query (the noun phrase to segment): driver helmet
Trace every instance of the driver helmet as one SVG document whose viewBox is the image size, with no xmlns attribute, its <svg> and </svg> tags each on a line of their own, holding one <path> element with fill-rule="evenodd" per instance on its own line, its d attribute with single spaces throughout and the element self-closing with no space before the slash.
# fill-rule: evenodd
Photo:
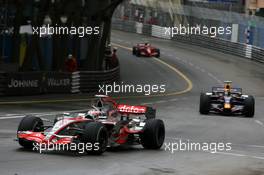
<svg viewBox="0 0 264 175">
<path fill-rule="evenodd" d="M 231 94 L 231 86 L 230 82 L 227 82 L 225 85 L 224 89 L 225 93 L 225 95 L 230 96 Z"/>
<path fill-rule="evenodd" d="M 72 53 L 71 55 L 70 53 L 68 56 L 68 59 L 72 59 L 73 57 Z"/>
</svg>

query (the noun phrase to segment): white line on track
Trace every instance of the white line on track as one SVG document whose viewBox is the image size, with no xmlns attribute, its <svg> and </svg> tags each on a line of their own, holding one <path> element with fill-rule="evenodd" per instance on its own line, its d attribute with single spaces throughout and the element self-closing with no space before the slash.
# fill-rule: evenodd
<svg viewBox="0 0 264 175">
<path fill-rule="evenodd" d="M 187 65 L 187 61 L 183 59 L 182 62 L 186 63 Z"/>
<path fill-rule="evenodd" d="M 216 152 L 211 154 L 218 154 L 229 155 L 233 156 L 246 157 L 247 155 L 235 153 L 223 152 Z"/>
<path fill-rule="evenodd" d="M 12 116 L 4 117 L 0 117 L 0 120 L 11 119 L 16 119 L 25 117 L 25 115 L 19 115 L 17 116 Z"/>
<path fill-rule="evenodd" d="M 141 103 L 141 105 L 150 105 L 154 103 L 155 102 L 149 102 L 145 103 Z"/>
<path fill-rule="evenodd" d="M 214 78 L 213 74 L 209 73 L 208 72 L 208 76 L 212 77 L 213 78 Z"/>
<path fill-rule="evenodd" d="M 201 67 L 201 72 L 205 73 L 206 71 L 202 68 Z"/>
<path fill-rule="evenodd" d="M 195 65 L 193 63 L 189 62 L 189 65 L 193 67 Z"/>
<path fill-rule="evenodd" d="M 212 154 L 218 154 L 227 155 L 241 157 L 246 157 L 256 159 L 264 160 L 264 157 L 257 156 L 253 156 L 244 154 L 233 153 L 223 152 L 217 152 Z"/>
<path fill-rule="evenodd" d="M 195 66 L 196 69 L 201 71 L 201 68 L 199 66 Z"/>
<path fill-rule="evenodd" d="M 217 81 L 219 84 L 223 84 L 223 82 L 222 81 L 218 79 Z"/>
<path fill-rule="evenodd" d="M 263 122 L 262 122 L 258 120 L 254 120 L 256 123 L 262 126 L 264 126 Z"/>
<path fill-rule="evenodd" d="M 232 143 L 232 145 L 237 146 L 247 147 L 260 148 L 264 148 L 264 145 L 254 145 L 240 144 L 236 144 Z M 165 137 L 168 139 L 175 140 L 179 140 L 190 141 L 192 140 L 184 138 L 170 137 Z"/>
<path fill-rule="evenodd" d="M 177 98 L 173 99 L 167 100 L 173 102 L 174 101 L 178 101 L 180 99 Z"/>
<path fill-rule="evenodd" d="M 254 156 L 252 156 L 252 158 L 264 160 L 264 157 Z"/>
<path fill-rule="evenodd" d="M 214 153 L 207 151 L 202 151 L 206 153 L 216 154 L 220 154 L 230 156 L 242 157 L 246 157 L 256 159 L 264 160 L 264 157 L 258 156 L 254 156 L 246 154 L 243 154 L 231 152 L 218 152 Z M 264 148 L 264 146 L 258 145 L 243 145 L 237 144 L 233 144 L 231 145 L 236 145 L 248 147 L 251 147 Z M 166 137 L 166 139 L 170 139 L 179 141 L 180 140 L 191 141 L 190 139 L 180 138 L 170 137 Z M 238 151 L 233 149 L 232 149 L 232 151 Z"/>
<path fill-rule="evenodd" d="M 185 97 L 182 97 L 181 100 L 187 100 L 189 98 Z"/>
<path fill-rule="evenodd" d="M 156 103 L 166 103 L 168 101 L 162 100 L 158 101 L 154 102 Z"/>
</svg>

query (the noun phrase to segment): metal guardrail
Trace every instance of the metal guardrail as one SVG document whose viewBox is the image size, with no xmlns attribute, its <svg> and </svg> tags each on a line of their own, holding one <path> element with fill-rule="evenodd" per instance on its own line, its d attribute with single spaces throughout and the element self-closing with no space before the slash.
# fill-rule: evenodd
<svg viewBox="0 0 264 175">
<path fill-rule="evenodd" d="M 264 49 L 256 47 L 253 47 L 252 56 L 252 58 L 256 61 L 263 63 L 264 63 Z"/>
<path fill-rule="evenodd" d="M 219 51 L 224 53 L 231 54 L 243 57 L 245 56 L 245 50 L 246 46 L 242 44 L 229 42 L 229 41 L 216 38 L 212 38 L 207 36 L 195 35 L 184 36 L 180 35 L 177 35 L 172 38 L 174 41 L 181 42 L 194 45 L 205 47 L 214 50 Z"/>
<path fill-rule="evenodd" d="M 0 95 L 4 95 L 5 94 L 5 90 L 7 85 L 6 84 L 7 79 L 6 74 L 5 72 L 0 72 Z"/>
<path fill-rule="evenodd" d="M 79 73 L 80 77 L 80 82 L 79 80 L 80 89 L 79 87 L 80 92 L 89 93 L 94 92 L 98 92 L 99 90 L 99 85 L 102 85 L 111 84 L 114 82 L 119 82 L 120 78 L 120 68 L 119 66 L 111 70 L 103 71 L 92 71 L 94 72 L 88 71 L 90 72 L 83 71 Z"/>
<path fill-rule="evenodd" d="M 187 43 L 185 44 L 190 44 L 218 51 L 225 53 L 242 57 L 253 60 L 259 62 L 264 63 L 264 49 L 250 45 L 245 44 L 241 43 L 235 43 L 228 40 L 221 39 L 216 37 L 214 38 L 209 36 L 203 35 L 175 35 L 172 37 L 164 37 L 164 33 L 162 33 L 158 34 L 159 31 L 162 32 L 166 31 L 161 29 L 163 27 L 159 26 L 146 24 L 142 24 L 142 29 L 141 29 L 137 28 L 139 27 L 138 22 L 130 21 L 125 21 L 118 19 L 113 19 L 112 26 L 113 29 L 129 32 L 141 34 L 149 36 L 158 37 L 164 39 L 170 39 L 176 42 Z M 129 27 L 125 26 L 129 23 Z M 141 33 L 137 31 L 142 31 L 142 33 Z"/>
</svg>

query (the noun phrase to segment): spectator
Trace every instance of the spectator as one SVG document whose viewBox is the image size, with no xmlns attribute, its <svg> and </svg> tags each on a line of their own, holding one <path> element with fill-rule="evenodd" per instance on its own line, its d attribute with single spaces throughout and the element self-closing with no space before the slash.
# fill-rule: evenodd
<svg viewBox="0 0 264 175">
<path fill-rule="evenodd" d="M 78 67 L 77 65 L 77 61 L 75 57 L 72 56 L 74 55 L 69 54 L 67 60 L 66 58 L 65 63 L 66 71 L 69 72 L 73 72 L 77 71 Z"/>
<path fill-rule="evenodd" d="M 112 55 L 111 60 L 111 68 L 114 68 L 118 66 L 118 59 L 116 54 L 117 52 L 117 48 L 115 47 L 114 46 Z"/>
</svg>

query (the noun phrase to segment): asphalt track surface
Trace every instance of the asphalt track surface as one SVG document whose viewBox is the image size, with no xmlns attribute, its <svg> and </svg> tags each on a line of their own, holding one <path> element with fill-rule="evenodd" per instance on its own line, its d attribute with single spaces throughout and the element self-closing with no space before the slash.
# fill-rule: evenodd
<svg viewBox="0 0 264 175">
<path fill-rule="evenodd" d="M 6 175 L 65 174 L 71 174 L 151 175 L 169 174 L 186 175 L 238 175 L 264 175 L 264 90 L 264 65 L 241 58 L 224 54 L 206 49 L 154 38 L 150 38 L 135 34 L 113 31 L 111 41 L 119 47 L 118 54 L 120 58 L 122 81 L 127 84 L 166 84 L 166 94 L 154 97 L 146 97 L 136 94 L 128 94 L 139 96 L 135 98 L 120 98 L 120 102 L 151 105 L 157 107 L 157 116 L 165 121 L 166 129 L 166 143 L 177 143 L 181 140 L 196 143 L 211 143 L 215 142 L 232 143 L 232 150 L 213 153 L 205 151 L 177 151 L 173 153 L 164 147 L 160 151 L 145 150 L 138 146 L 107 151 L 101 156 L 77 155 L 65 152 L 50 152 L 40 153 L 23 150 L 14 140 L 18 124 L 24 114 L 32 113 L 52 119 L 55 113 L 63 111 L 71 111 L 85 109 L 89 103 L 85 95 L 59 96 L 7 98 L 1 99 L 0 106 L 0 174 Z M 215 115 L 200 115 L 198 111 L 200 92 L 210 90 L 211 86 L 221 83 L 225 80 L 232 80 L 234 85 L 242 87 L 245 93 L 254 95 L 256 100 L 256 113 L 254 118 L 232 117 L 227 117 Z M 152 58 L 134 57 L 129 49 L 133 44 L 147 41 L 161 49 L 161 61 Z M 17 100 L 23 103 L 14 104 Z"/>
</svg>

